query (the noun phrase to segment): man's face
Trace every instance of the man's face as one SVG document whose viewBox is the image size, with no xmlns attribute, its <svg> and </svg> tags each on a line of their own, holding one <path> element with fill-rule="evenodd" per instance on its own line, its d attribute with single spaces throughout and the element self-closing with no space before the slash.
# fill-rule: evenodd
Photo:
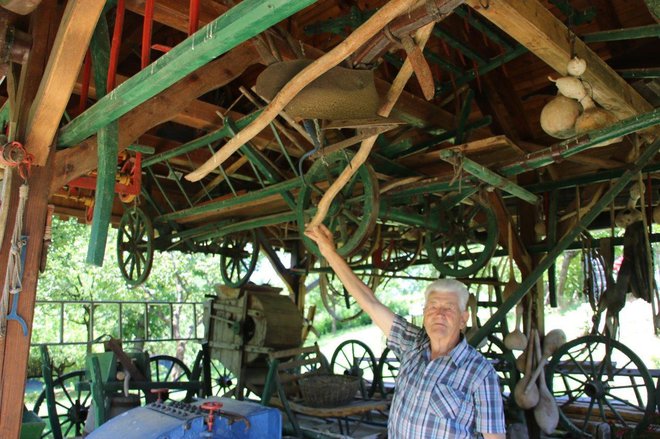
<svg viewBox="0 0 660 439">
<path fill-rule="evenodd" d="M 460 309 L 457 295 L 453 293 L 433 292 L 429 294 L 424 309 L 424 328 L 431 339 L 448 340 L 458 339 L 461 331 L 466 325 L 468 319 L 469 313 Z"/>
</svg>

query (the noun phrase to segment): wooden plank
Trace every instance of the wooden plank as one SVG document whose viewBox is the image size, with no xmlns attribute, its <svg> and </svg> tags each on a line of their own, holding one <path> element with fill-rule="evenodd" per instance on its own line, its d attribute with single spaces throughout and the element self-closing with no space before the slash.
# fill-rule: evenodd
<svg viewBox="0 0 660 439">
<path fill-rule="evenodd" d="M 504 0 L 490 1 L 487 8 L 482 7 L 480 0 L 467 0 L 470 6 L 521 44 L 562 75 L 566 75 L 566 66 L 571 56 L 571 45 L 567 27 L 551 13 L 538 0 Z M 653 107 L 643 98 L 579 38 L 575 38 L 575 54 L 586 61 L 587 69 L 582 78 L 592 87 L 594 100 L 605 108 L 611 111 L 620 119 L 626 118 L 651 111 Z"/>
<path fill-rule="evenodd" d="M 72 91 L 93 32 L 106 0 L 70 0 L 67 4 L 40 86 L 31 111 L 32 115 L 28 123 L 26 143 L 26 149 L 34 155 L 34 164 L 41 166 L 45 164 L 49 149 L 51 145 Z"/>
<path fill-rule="evenodd" d="M 125 149 L 141 135 L 156 126 L 173 118 L 196 98 L 211 90 L 225 85 L 240 76 L 250 66 L 261 61 L 252 43 L 244 43 L 221 58 L 208 64 L 128 113 L 119 120 L 119 151 Z M 56 152 L 53 179 L 51 186 L 51 193 L 55 192 L 70 180 L 97 168 L 97 137 L 91 137 L 75 147 Z"/>
<path fill-rule="evenodd" d="M 72 146 L 94 134 L 102 126 L 121 117 L 191 73 L 275 24 L 317 0 L 300 0 L 293 2 L 286 0 L 244 0 L 173 48 L 123 84 L 110 95 L 103 98 L 88 110 L 61 129 L 58 139 L 58 146 Z"/>
</svg>

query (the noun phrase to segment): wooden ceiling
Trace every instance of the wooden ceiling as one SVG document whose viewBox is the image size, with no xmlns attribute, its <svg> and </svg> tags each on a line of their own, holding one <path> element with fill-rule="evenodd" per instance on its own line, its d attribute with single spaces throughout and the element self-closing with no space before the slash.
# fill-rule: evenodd
<svg viewBox="0 0 660 439">
<path fill-rule="evenodd" d="M 248 41 L 235 43 L 218 57 L 201 46 L 216 39 L 209 27 L 246 2 L 209 0 L 199 2 L 197 52 L 190 35 L 190 3 L 179 0 L 154 0 L 148 65 L 141 69 L 146 0 L 125 0 L 124 22 L 118 49 L 115 92 L 97 94 L 99 74 L 85 74 L 84 55 L 91 52 L 92 73 L 110 56 L 100 48 L 110 49 L 118 8 L 103 1 L 70 1 L 62 6 L 46 0 L 31 16 L 9 15 L 11 25 L 38 38 L 40 26 L 50 25 L 51 56 L 32 105 L 34 123 L 26 130 L 24 142 L 41 165 L 55 143 L 58 149 L 53 158 L 52 199 L 61 215 L 84 217 L 85 204 L 70 193 L 68 182 L 97 168 L 99 149 L 96 127 L 118 121 L 118 149 L 137 144 L 154 149 L 143 159 L 152 162 L 142 181 L 154 205 L 142 200 L 155 218 L 207 204 L 236 192 L 259 191 L 263 178 L 246 155 L 234 154 L 200 183 L 190 183 L 181 178 L 201 165 L 232 136 L 217 136 L 205 145 L 203 138 L 226 128 L 225 116 L 236 122 L 267 103 L 245 97 L 266 65 L 302 57 L 316 59 L 332 51 L 387 1 L 310 0 L 308 6 L 288 17 L 281 1 L 274 1 L 274 15 L 282 14 L 280 21 L 253 37 L 245 21 L 260 22 L 269 18 L 257 8 L 231 23 Z M 409 80 L 391 115 L 398 122 L 381 135 L 370 159 L 381 186 L 395 185 L 394 193 L 430 182 L 453 180 L 457 168 L 442 160 L 438 152 L 458 145 L 468 158 L 494 171 L 526 158 L 526 154 L 541 151 L 560 142 L 543 132 L 538 119 L 543 106 L 557 94 L 548 78 L 566 75 L 566 63 L 574 53 L 586 60 L 588 67 L 583 79 L 597 103 L 612 112 L 619 120 L 651 113 L 659 103 L 657 74 L 660 57 L 657 22 L 643 0 L 472 0 L 464 1 L 431 0 L 412 2 L 413 7 L 369 41 L 376 49 L 364 58 L 364 48 L 342 62 L 343 67 L 373 69 L 378 92 L 383 99 L 407 56 L 400 42 L 422 25 L 415 14 L 438 21 L 424 52 L 436 89 L 434 98 L 427 102 L 415 77 Z M 307 171 L 314 161 L 305 155 L 315 147 L 301 121 L 282 116 L 250 142 L 262 159 L 278 172 L 265 186 L 294 178 L 298 168 Z M 624 168 L 636 158 L 636 136 L 626 136 L 619 142 L 580 153 L 508 178 L 521 186 L 592 175 L 605 170 Z M 269 196 L 246 205 L 178 220 L 180 224 L 197 226 L 227 219 L 237 221 L 291 210 L 284 197 Z M 324 131 L 326 144 L 334 144 L 359 135 L 364 131 L 346 128 Z M 201 144 L 161 162 L 155 158 L 197 140 Z M 20 82 L 21 69 L 17 67 L 1 93 L 9 99 L 8 89 Z M 454 11 L 446 17 L 433 16 L 433 11 L 445 7 Z M 113 222 L 124 212 L 120 201 L 115 201 Z M 605 39 L 602 33 L 628 29 L 626 40 L 620 31 Z M 640 137 L 648 142 L 655 134 L 653 127 Z M 199 68 L 177 75 L 191 64 L 199 61 Z M 88 43 L 92 36 L 106 41 Z M 431 184 L 429 194 L 440 194 Z"/>
</svg>

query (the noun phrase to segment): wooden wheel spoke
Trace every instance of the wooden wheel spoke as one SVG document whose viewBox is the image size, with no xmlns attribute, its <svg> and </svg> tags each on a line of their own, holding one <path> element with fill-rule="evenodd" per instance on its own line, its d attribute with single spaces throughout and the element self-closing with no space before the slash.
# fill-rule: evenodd
<svg viewBox="0 0 660 439">
<path fill-rule="evenodd" d="M 592 397 L 589 404 L 587 411 L 586 418 L 585 416 L 584 422 L 581 429 L 582 432 L 586 431 L 587 426 L 588 427 L 590 418 L 592 413 L 594 404 L 596 399 Z"/>
<path fill-rule="evenodd" d="M 609 396 L 609 397 L 622 403 L 639 411 L 643 412 L 645 411 L 645 407 L 639 406 L 636 405 L 627 400 L 613 394 L 609 392 L 605 392 L 605 395 Z M 606 398 L 604 398 L 608 405 L 609 406 L 610 405 Z"/>
<path fill-rule="evenodd" d="M 602 398 L 610 410 L 619 421 L 627 428 L 628 424 L 625 420 L 606 398 Z M 603 419 L 606 420 L 606 416 L 603 416 Z"/>
</svg>

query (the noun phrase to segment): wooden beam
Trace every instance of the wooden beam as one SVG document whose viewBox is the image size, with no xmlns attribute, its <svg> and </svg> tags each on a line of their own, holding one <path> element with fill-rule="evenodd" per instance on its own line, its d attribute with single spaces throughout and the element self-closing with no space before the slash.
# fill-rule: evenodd
<svg viewBox="0 0 660 439">
<path fill-rule="evenodd" d="M 36 98 L 31 111 L 32 115 L 28 123 L 26 145 L 26 149 L 34 155 L 34 164 L 41 166 L 45 164 L 49 150 L 69 99 L 92 35 L 106 0 L 70 0 L 67 4 Z"/>
<path fill-rule="evenodd" d="M 88 110 L 61 129 L 58 141 L 58 146 L 72 146 L 97 132 L 99 128 L 120 117 L 174 84 L 189 74 L 275 24 L 316 1 L 317 0 L 300 0 L 293 2 L 286 0 L 244 0 L 173 48 L 136 75 L 132 77 L 107 96 L 103 98 Z"/>
<path fill-rule="evenodd" d="M 261 61 L 252 44 L 248 42 L 239 46 L 224 56 L 204 66 L 138 107 L 132 110 L 119 120 L 119 141 L 118 150 L 122 151 L 151 128 L 172 119 L 198 97 L 211 90 L 227 84 L 237 78 L 250 66 Z M 56 152 L 53 178 L 50 189 L 52 194 L 72 179 L 97 168 L 97 139 L 93 136 L 75 147 Z"/>
<path fill-rule="evenodd" d="M 566 67 L 571 55 L 571 41 L 568 28 L 537 0 L 489 0 L 487 8 L 482 7 L 483 0 L 467 0 L 470 6 L 521 44 L 562 75 L 566 75 Z M 575 54 L 586 61 L 587 69 L 582 78 L 592 87 L 594 100 L 605 108 L 611 111 L 620 119 L 626 118 L 651 111 L 653 107 L 643 98 L 579 38 L 575 38 Z"/>
</svg>

